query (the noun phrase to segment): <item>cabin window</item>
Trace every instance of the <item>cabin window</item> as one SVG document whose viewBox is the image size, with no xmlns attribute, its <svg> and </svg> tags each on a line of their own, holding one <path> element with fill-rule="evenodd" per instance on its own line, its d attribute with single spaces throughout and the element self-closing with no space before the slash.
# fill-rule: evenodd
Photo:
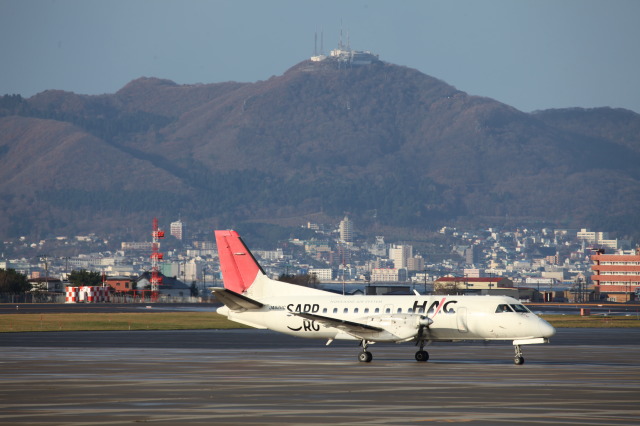
<svg viewBox="0 0 640 426">
<path fill-rule="evenodd" d="M 507 304 L 499 304 L 495 312 L 498 313 L 509 312 L 513 312 L 512 308 Z"/>
<path fill-rule="evenodd" d="M 419 307 L 417 312 L 421 314 L 424 313 L 424 309 L 423 307 Z"/>
<path fill-rule="evenodd" d="M 385 313 L 391 313 L 391 308 L 386 308 L 385 311 Z"/>
<path fill-rule="evenodd" d="M 530 312 L 524 305 L 518 304 L 513 304 L 509 306 L 511 306 L 515 312 L 522 313 L 526 313 Z"/>
<path fill-rule="evenodd" d="M 375 308 L 374 314 L 375 312 L 376 314 L 380 312 L 380 309 L 379 308 Z"/>
<path fill-rule="evenodd" d="M 326 313 L 327 313 L 327 308 L 326 307 L 322 309 L 324 310 L 321 312 Z"/>
<path fill-rule="evenodd" d="M 402 313 L 402 308 L 398 308 L 397 311 L 397 313 Z"/>
<path fill-rule="evenodd" d="M 344 314 L 348 314 L 348 308 L 344 308 L 343 312 Z"/>
<path fill-rule="evenodd" d="M 333 308 L 333 313 L 336 314 L 338 313 L 338 308 Z"/>
<path fill-rule="evenodd" d="M 354 312 L 356 315 L 359 311 L 359 308 L 354 308 Z"/>
<path fill-rule="evenodd" d="M 409 313 L 413 313 L 413 308 L 410 308 L 406 311 Z"/>
<path fill-rule="evenodd" d="M 369 313 L 369 308 L 364 308 L 364 312 L 365 314 Z"/>
</svg>

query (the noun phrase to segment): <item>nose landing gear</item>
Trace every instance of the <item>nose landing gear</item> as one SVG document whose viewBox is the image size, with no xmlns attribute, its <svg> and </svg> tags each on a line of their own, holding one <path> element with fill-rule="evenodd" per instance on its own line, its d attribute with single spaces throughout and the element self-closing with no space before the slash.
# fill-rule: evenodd
<svg viewBox="0 0 640 426">
<path fill-rule="evenodd" d="M 420 350 L 416 352 L 415 357 L 416 361 L 420 362 L 424 362 L 428 361 L 429 357 L 429 353 L 428 352 L 423 350 Z"/>
<path fill-rule="evenodd" d="M 514 363 L 517 365 L 521 365 L 524 363 L 524 359 L 522 355 L 523 355 L 520 345 L 516 345 L 514 346 L 515 350 L 515 354 Z"/>
</svg>

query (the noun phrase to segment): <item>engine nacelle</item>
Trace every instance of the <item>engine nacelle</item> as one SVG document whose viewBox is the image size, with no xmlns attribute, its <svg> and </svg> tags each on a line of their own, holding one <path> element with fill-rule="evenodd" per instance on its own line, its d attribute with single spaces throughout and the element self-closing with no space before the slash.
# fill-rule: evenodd
<svg viewBox="0 0 640 426">
<path fill-rule="evenodd" d="M 427 316 L 421 315 L 418 319 L 418 326 L 428 326 L 432 324 L 433 322 L 433 320 Z"/>
<path fill-rule="evenodd" d="M 377 333 L 376 339 L 400 342 L 401 341 L 408 341 L 416 338 L 421 326 L 428 326 L 434 322 L 425 315 L 411 314 L 389 314 L 385 315 L 367 317 L 365 321 L 367 325 L 383 328 L 386 332 Z"/>
</svg>

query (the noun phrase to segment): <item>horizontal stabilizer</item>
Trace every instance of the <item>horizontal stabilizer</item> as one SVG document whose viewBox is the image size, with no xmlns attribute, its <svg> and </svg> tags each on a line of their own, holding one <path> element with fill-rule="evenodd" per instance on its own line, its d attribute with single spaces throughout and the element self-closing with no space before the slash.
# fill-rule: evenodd
<svg viewBox="0 0 640 426">
<path fill-rule="evenodd" d="M 243 311 L 262 308 L 264 305 L 259 302 L 227 289 L 217 287 L 212 289 L 212 291 L 215 295 L 217 299 L 230 309 L 233 311 Z"/>
<path fill-rule="evenodd" d="M 293 314 L 307 319 L 316 321 L 319 323 L 329 327 L 334 327 L 352 335 L 361 335 L 362 333 L 381 332 L 385 331 L 384 329 L 377 327 L 355 322 L 318 315 L 310 313 L 303 313 L 293 312 Z"/>
</svg>

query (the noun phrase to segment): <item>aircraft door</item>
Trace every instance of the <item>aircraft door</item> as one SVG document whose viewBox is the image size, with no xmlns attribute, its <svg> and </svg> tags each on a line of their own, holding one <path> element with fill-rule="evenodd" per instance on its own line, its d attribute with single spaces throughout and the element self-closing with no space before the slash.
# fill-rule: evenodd
<svg viewBox="0 0 640 426">
<path fill-rule="evenodd" d="M 457 309 L 457 323 L 458 331 L 462 333 L 467 333 L 468 331 L 467 318 L 467 308 L 463 307 L 461 307 Z"/>
</svg>

